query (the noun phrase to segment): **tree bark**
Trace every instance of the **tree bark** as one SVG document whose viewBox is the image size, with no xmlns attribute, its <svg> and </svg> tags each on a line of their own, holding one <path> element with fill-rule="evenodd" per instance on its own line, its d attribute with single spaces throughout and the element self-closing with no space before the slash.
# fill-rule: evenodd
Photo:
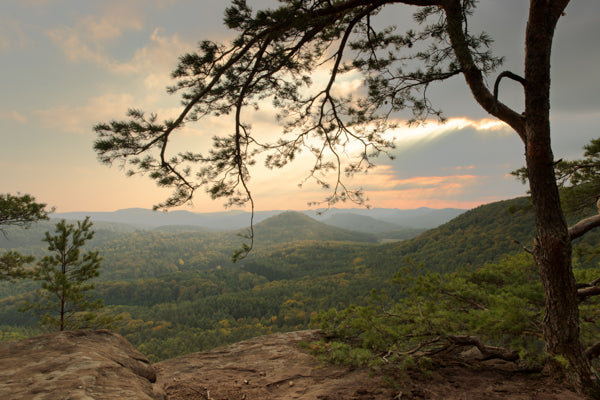
<svg viewBox="0 0 600 400">
<path fill-rule="evenodd" d="M 526 35 L 525 75 L 524 80 L 525 112 L 521 114 L 509 109 L 494 98 L 483 82 L 481 71 L 474 64 L 463 30 L 462 2 L 455 0 L 449 0 L 442 4 L 447 14 L 448 32 L 457 58 L 461 65 L 464 76 L 475 99 L 487 111 L 512 127 L 525 144 L 526 162 L 537 231 L 537 235 L 532 253 L 538 267 L 545 294 L 545 315 L 543 329 L 547 350 L 552 358 L 549 364 L 556 366 L 555 370 L 563 372 L 575 389 L 582 393 L 600 393 L 588 360 L 584 355 L 579 338 L 579 319 L 577 291 L 571 265 L 571 238 L 562 209 L 554 172 L 554 161 L 550 136 L 550 55 L 555 27 L 570 0 L 531 0 Z M 559 358 L 568 360 L 568 368 L 563 368 Z"/>
<path fill-rule="evenodd" d="M 588 392 L 594 388 L 596 384 L 592 377 L 591 366 L 584 354 L 579 338 L 579 320 L 577 291 L 571 265 L 571 240 L 562 209 L 554 172 L 550 135 L 550 57 L 553 35 L 556 24 L 568 2 L 567 0 L 548 2 L 544 0 L 531 0 L 530 11 L 526 35 L 525 86 L 525 138 L 526 162 L 537 231 L 533 252 L 545 293 L 545 314 L 543 326 L 543 332 L 548 353 L 553 357 L 560 356 L 568 359 L 568 368 L 563 372 L 570 383 L 580 392 Z M 560 362 L 551 363 L 550 366 L 559 366 Z"/>
</svg>

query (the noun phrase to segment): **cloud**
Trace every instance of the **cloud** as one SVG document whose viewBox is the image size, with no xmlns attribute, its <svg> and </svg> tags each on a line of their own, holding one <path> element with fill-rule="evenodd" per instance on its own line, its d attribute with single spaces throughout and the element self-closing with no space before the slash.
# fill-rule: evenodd
<svg viewBox="0 0 600 400">
<path fill-rule="evenodd" d="M 46 34 L 51 40 L 66 56 L 69 61 L 74 62 L 86 62 L 99 65 L 107 69 L 115 71 L 128 70 L 126 66 L 124 68 L 121 62 L 111 58 L 108 51 L 106 49 L 107 41 L 116 39 L 122 35 L 122 27 L 112 25 L 108 20 L 96 20 L 92 17 L 85 17 L 75 28 L 64 26 L 46 31 Z"/>
<path fill-rule="evenodd" d="M 120 62 L 110 57 L 111 51 L 111 45 L 118 45 L 118 39 L 122 38 L 126 31 L 139 31 L 143 29 L 143 20 L 138 9 L 134 8 L 132 2 L 111 2 L 105 6 L 104 11 L 99 15 L 89 15 L 81 17 L 71 26 L 64 25 L 46 30 L 46 35 L 66 56 L 70 62 L 90 62 L 110 69 L 118 67 Z"/>
<path fill-rule="evenodd" d="M 193 48 L 191 44 L 184 41 L 176 34 L 171 36 L 163 36 L 164 30 L 160 28 L 156 28 L 150 36 L 147 45 L 137 50 L 131 60 L 126 63 L 115 66 L 114 71 L 136 72 L 137 73 L 145 74 L 144 81 L 145 87 L 152 90 L 157 89 L 161 89 L 161 95 L 163 89 L 170 81 L 170 73 L 174 68 L 179 56 L 183 53 Z"/>
<path fill-rule="evenodd" d="M 89 16 L 83 18 L 73 27 L 63 26 L 46 31 L 47 35 L 52 41 L 65 55 L 70 62 L 75 63 L 83 62 L 93 64 L 102 68 L 113 74 L 124 75 L 137 75 L 147 89 L 154 90 L 159 89 L 160 93 L 170 82 L 170 73 L 174 68 L 178 58 L 181 54 L 192 49 L 193 45 L 184 41 L 176 34 L 169 36 L 164 35 L 164 30 L 160 28 L 155 28 L 148 38 L 144 46 L 139 48 L 125 60 L 119 60 L 114 57 L 115 52 L 113 48 L 116 40 L 120 38 L 125 30 L 138 30 L 142 28 L 141 21 L 135 19 L 127 22 L 110 18 L 98 18 Z"/>
<path fill-rule="evenodd" d="M 486 203 L 502 200 L 507 196 L 488 196 L 484 198 L 469 198 L 466 196 L 463 198 L 448 198 L 441 196 L 431 196 L 431 192 L 426 192 L 419 190 L 412 190 L 410 191 L 390 191 L 368 192 L 367 194 L 369 199 L 366 203 L 385 208 L 394 208 L 409 209 L 422 207 L 439 208 L 449 208 L 470 209 Z"/>
<path fill-rule="evenodd" d="M 386 134 L 391 138 L 394 138 L 398 145 L 408 145 L 415 144 L 419 142 L 428 142 L 458 131 L 469 129 L 475 130 L 480 134 L 487 134 L 491 133 L 498 134 L 512 134 L 512 129 L 503 122 L 495 119 L 486 118 L 478 119 L 472 119 L 465 117 L 449 118 L 445 123 L 441 124 L 437 122 L 428 122 L 420 126 L 408 126 L 402 121 L 398 121 L 398 125 L 404 125 L 390 131 Z"/>
<path fill-rule="evenodd" d="M 126 111 L 131 108 L 140 108 L 148 113 L 153 112 L 157 114 L 159 123 L 164 120 L 177 118 L 182 108 L 165 106 L 165 102 L 156 102 L 152 96 L 135 95 L 128 93 L 106 93 L 89 99 L 86 103 L 78 106 L 66 105 L 60 105 L 55 107 L 34 111 L 33 114 L 38 117 L 44 126 L 57 129 L 63 132 L 71 134 L 89 134 L 94 125 L 101 121 L 126 119 Z M 200 136 L 209 137 L 200 132 L 199 134 L 192 123 L 190 126 L 185 126 L 172 140 L 172 148 L 179 151 L 190 150 Z M 14 112 L 13 120 L 17 118 L 18 113 Z M 219 121 L 213 117 L 212 122 Z M 221 125 L 213 125 L 219 127 Z"/>
<path fill-rule="evenodd" d="M 401 179 L 391 165 L 379 165 L 365 176 L 357 176 L 351 181 L 352 187 L 359 187 L 363 189 L 368 199 L 368 204 L 375 204 L 379 207 L 402 208 L 430 207 L 435 208 L 453 207 L 458 208 L 471 208 L 489 202 L 506 198 L 502 194 L 486 192 L 483 196 L 479 192 L 488 180 L 487 176 L 472 174 L 430 175 L 416 175 Z"/>
<path fill-rule="evenodd" d="M 191 47 L 176 35 L 166 37 L 161 29 L 155 29 L 144 46 L 136 50 L 128 61 L 120 62 L 105 55 L 102 46 L 96 44 L 119 34 L 116 29 L 102 35 L 95 32 L 102 29 L 99 21 L 95 27 L 87 28 L 89 35 L 82 35 L 90 39 L 86 44 L 76 29 L 63 28 L 50 32 L 56 42 L 60 42 L 61 47 L 71 62 L 88 62 L 101 66 L 110 72 L 127 78 L 126 87 L 120 87 L 119 91 L 108 92 L 91 98 L 84 104 L 74 106 L 65 104 L 35 112 L 46 124 L 70 133 L 89 132 L 90 128 L 98 121 L 124 117 L 127 108 L 139 108 L 157 113 L 160 120 L 177 117 L 181 111 L 178 98 L 166 96 L 164 88 L 171 83 L 170 74 L 179 55 Z M 124 95 L 120 90 L 127 91 Z"/>
<path fill-rule="evenodd" d="M 21 0 L 18 2 L 27 6 L 31 6 L 36 7 L 43 6 L 49 4 L 51 0 Z"/>
<path fill-rule="evenodd" d="M 363 85 L 363 78 L 354 76 L 346 76 L 335 83 L 332 88 L 332 95 L 339 97 L 345 97 L 354 94 L 358 93 Z"/>
<path fill-rule="evenodd" d="M 48 127 L 61 129 L 59 130 L 70 133 L 87 133 L 91 132 L 92 126 L 101 120 L 108 120 L 112 119 L 117 115 L 123 115 L 133 102 L 133 96 L 126 94 L 108 94 L 91 98 L 87 104 L 80 106 L 74 107 L 63 105 L 48 109 L 40 110 L 34 112 L 41 120 L 44 125 Z"/>
<path fill-rule="evenodd" d="M 27 118 L 20 113 L 14 110 L 10 110 L 12 111 L 0 111 L 0 120 L 4 120 L 15 121 L 19 123 L 23 124 L 27 123 Z"/>
<path fill-rule="evenodd" d="M 0 52 L 4 52 L 25 47 L 29 41 L 26 36 L 19 21 L 11 17 L 0 15 Z"/>
<path fill-rule="evenodd" d="M 477 168 L 473 165 L 469 165 L 467 166 L 457 166 L 448 168 L 446 167 L 442 168 L 445 170 L 447 169 L 454 170 L 471 170 Z"/>
<path fill-rule="evenodd" d="M 83 61 L 103 65 L 107 65 L 111 64 L 110 60 L 105 56 L 99 46 L 91 43 L 86 43 L 85 39 L 76 28 L 67 27 L 63 26 L 63 27 L 53 29 L 46 32 L 47 35 L 57 47 L 61 49 L 69 61 L 74 62 L 78 62 Z"/>
<path fill-rule="evenodd" d="M 446 192 L 460 192 L 465 187 L 477 184 L 483 177 L 471 174 L 436 176 L 438 175 L 420 176 L 413 176 L 406 178 L 398 178 L 391 165 L 379 165 L 366 175 L 354 178 L 353 183 L 361 184 L 364 189 L 370 191 L 389 190 L 402 191 L 419 189 L 424 190 L 436 189 Z"/>
</svg>

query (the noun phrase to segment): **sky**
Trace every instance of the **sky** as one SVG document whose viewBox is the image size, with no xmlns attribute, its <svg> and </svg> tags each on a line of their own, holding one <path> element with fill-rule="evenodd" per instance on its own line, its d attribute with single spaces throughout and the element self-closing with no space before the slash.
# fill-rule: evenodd
<svg viewBox="0 0 600 400">
<path fill-rule="evenodd" d="M 139 108 L 165 116 L 175 116 L 180 108 L 178 97 L 167 94 L 165 88 L 174 83 L 169 76 L 181 54 L 195 51 L 198 41 L 206 39 L 225 43 L 233 37 L 222 25 L 225 0 L 4 0 L 0 2 L 0 173 L 0 193 L 28 193 L 60 212 L 83 211 L 112 211 L 131 207 L 150 208 L 168 197 L 170 190 L 156 187 L 153 181 L 143 176 L 126 177 L 123 169 L 100 164 L 92 148 L 95 137 L 93 126 L 100 122 L 123 119 L 128 108 Z M 371 207 L 409 209 L 421 207 L 469 209 L 486 203 L 524 195 L 527 189 L 509 174 L 523 165 L 524 146 L 513 131 L 481 110 L 469 94 L 461 76 L 428 91 L 435 105 L 443 110 L 448 122 L 442 126 L 434 122 L 420 128 L 401 127 L 389 134 L 397 143 L 393 159 L 378 157 L 376 169 L 347 181 L 349 187 L 364 189 Z M 583 146 L 598 135 L 596 127 L 600 116 L 600 1 L 581 0 L 570 3 L 556 31 L 552 57 L 552 136 L 555 158 L 578 159 Z M 495 40 L 493 51 L 506 58 L 503 68 L 522 75 L 524 52 L 523 48 L 528 2 L 521 0 L 481 0 L 469 27 L 474 31 L 485 29 Z M 269 171 L 259 167 L 253 171 L 250 187 L 258 210 L 305 210 L 308 202 L 323 200 L 328 193 L 309 183 L 300 186 L 310 167 L 302 158 L 290 167 Z M 180 135 L 178 145 L 201 153 L 211 137 L 229 129 L 231 121 L 221 118 L 192 126 Z M 523 108 L 522 92 L 517 83 L 502 81 L 500 99 L 517 111 Z M 386 10 L 381 18 L 403 30 L 415 8 L 394 5 Z M 261 114 L 250 116 L 254 131 L 275 135 L 280 131 L 267 106 Z M 191 204 L 180 208 L 196 212 L 224 211 L 223 203 L 198 192 Z M 247 0 L 255 8 L 274 3 L 268 0 Z M 356 81 L 349 81 L 344 90 L 360 88 Z"/>
</svg>

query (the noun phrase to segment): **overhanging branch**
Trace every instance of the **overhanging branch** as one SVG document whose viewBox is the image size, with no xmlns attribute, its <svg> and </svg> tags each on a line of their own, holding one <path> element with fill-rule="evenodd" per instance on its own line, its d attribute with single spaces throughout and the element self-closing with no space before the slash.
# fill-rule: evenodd
<svg viewBox="0 0 600 400">
<path fill-rule="evenodd" d="M 487 87 L 483 78 L 483 73 L 476 65 L 468 45 L 468 41 L 463 29 L 463 11 L 461 2 L 457 1 L 444 3 L 443 7 L 448 17 L 448 33 L 455 53 L 466 81 L 475 99 L 487 112 L 503 121 L 513 128 L 525 143 L 527 139 L 525 135 L 525 122 L 523 116 L 502 103 L 497 101 Z"/>
<path fill-rule="evenodd" d="M 600 226 L 600 214 L 598 214 L 580 221 L 568 229 L 569 237 L 572 240 L 581 237 L 589 231 L 599 226 Z"/>
</svg>

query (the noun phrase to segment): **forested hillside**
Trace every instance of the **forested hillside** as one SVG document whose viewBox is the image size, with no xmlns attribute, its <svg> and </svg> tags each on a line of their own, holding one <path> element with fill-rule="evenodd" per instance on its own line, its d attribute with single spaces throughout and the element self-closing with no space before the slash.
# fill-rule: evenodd
<svg viewBox="0 0 600 400">
<path fill-rule="evenodd" d="M 373 235 L 336 228 L 295 212 L 286 212 L 255 225 L 255 248 L 249 256 L 235 264 L 231 262 L 231 253 L 243 242 L 238 231 L 213 233 L 181 228 L 142 230 L 126 229 L 118 226 L 98 224 L 93 246 L 104 258 L 95 291 L 105 302 L 107 312 L 122 317 L 116 329 L 153 360 L 163 359 L 190 352 L 197 351 L 271 332 L 303 329 L 309 326 L 311 317 L 321 310 L 367 303 L 372 289 L 392 288 L 390 280 L 405 264 L 407 258 L 423 265 L 423 270 L 450 271 L 459 268 L 476 268 L 486 263 L 499 261 L 506 254 L 522 252 L 522 247 L 512 241 L 517 240 L 526 246 L 532 243 L 533 219 L 527 209 L 528 199 L 521 198 L 478 207 L 435 229 L 430 230 L 412 239 L 389 244 L 378 244 Z M 24 299 L 35 300 L 35 282 L 13 283 L 0 283 L 0 333 L 4 340 L 36 333 L 35 317 L 16 311 Z M 48 225 L 41 224 L 27 231 L 11 232 L 0 244 L 6 248 L 11 244 L 25 252 L 42 253 L 43 245 L 34 241 Z M 589 243 L 598 237 L 585 237 Z"/>
<path fill-rule="evenodd" d="M 515 254 L 523 251 L 523 246 L 531 248 L 535 233 L 535 225 L 528 198 L 517 198 L 480 206 L 463 214 L 438 228 L 427 231 L 414 239 L 386 246 L 379 254 L 389 253 L 392 259 L 401 253 L 409 257 L 415 262 L 424 264 L 427 270 L 448 272 L 460 267 L 475 268 L 487 262 L 495 262 L 508 254 Z M 591 232 L 587 236 L 575 242 L 578 244 L 599 243 L 600 232 Z M 595 208 L 566 216 L 570 223 L 597 212 Z"/>
</svg>

